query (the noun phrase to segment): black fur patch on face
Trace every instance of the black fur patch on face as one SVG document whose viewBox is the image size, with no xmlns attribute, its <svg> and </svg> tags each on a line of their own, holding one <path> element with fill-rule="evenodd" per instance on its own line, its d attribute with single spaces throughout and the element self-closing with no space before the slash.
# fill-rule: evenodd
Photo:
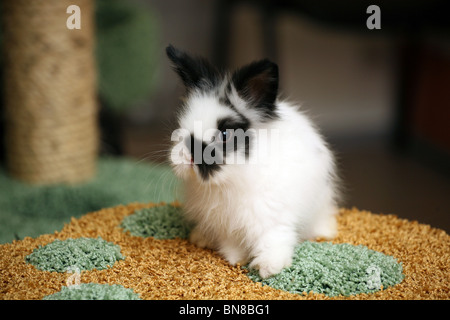
<svg viewBox="0 0 450 320">
<path fill-rule="evenodd" d="M 190 151 L 194 163 L 197 167 L 200 175 L 203 180 L 208 180 L 213 174 L 221 169 L 219 164 L 217 162 L 214 162 L 212 158 L 216 157 L 214 146 L 210 143 L 209 145 L 202 141 L 197 139 L 191 134 L 190 137 L 185 140 L 185 144 Z M 219 159 L 219 163 L 222 161 Z"/>
<path fill-rule="evenodd" d="M 219 97 L 219 102 L 223 105 L 229 108 L 237 114 L 242 120 L 242 122 L 248 122 L 249 125 L 250 123 L 247 117 L 245 117 L 242 113 L 238 111 L 234 105 L 233 105 L 229 99 L 227 94 L 223 97 Z"/>
<path fill-rule="evenodd" d="M 279 80 L 278 73 L 278 66 L 274 63 L 266 59 L 265 60 L 257 61 L 245 66 L 233 73 L 231 80 L 239 95 L 244 101 L 248 102 L 251 107 L 258 111 L 261 116 L 266 120 L 274 119 L 278 118 L 275 104 L 278 93 L 278 84 Z"/>
<path fill-rule="evenodd" d="M 224 159 L 226 157 L 227 153 L 234 152 L 238 150 L 243 150 L 247 158 L 249 154 L 251 135 L 248 131 L 250 124 L 249 120 L 242 116 L 237 119 L 229 117 L 218 120 L 217 126 L 219 131 L 222 137 L 217 143 L 222 143 L 222 149 Z"/>
<path fill-rule="evenodd" d="M 228 83 L 226 89 L 224 96 L 219 97 L 219 101 L 222 105 L 226 106 L 236 113 L 241 119 L 240 123 L 245 123 L 247 124 L 247 128 L 250 127 L 250 120 L 244 115 L 240 112 L 238 110 L 231 102 L 228 96 L 231 94 L 231 83 Z"/>
<path fill-rule="evenodd" d="M 192 89 L 199 89 L 205 91 L 210 91 L 217 87 L 222 79 L 220 72 L 205 59 L 198 57 L 193 57 L 175 48 L 170 44 L 166 49 L 166 53 L 168 57 L 174 64 L 174 69 L 180 77 L 188 91 Z"/>
</svg>

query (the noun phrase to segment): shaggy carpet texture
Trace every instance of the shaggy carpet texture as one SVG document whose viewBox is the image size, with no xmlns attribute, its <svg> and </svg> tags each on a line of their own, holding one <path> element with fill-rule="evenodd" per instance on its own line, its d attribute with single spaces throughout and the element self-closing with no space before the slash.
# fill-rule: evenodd
<svg viewBox="0 0 450 320">
<path fill-rule="evenodd" d="M 299 291 L 276 288 L 272 282 L 275 277 L 260 281 L 244 266 L 231 266 L 214 251 L 198 248 L 176 234 L 172 222 L 167 232 L 173 239 L 158 238 L 151 235 L 152 231 L 135 229 L 149 216 L 141 213 L 157 205 L 133 203 L 104 209 L 73 219 L 58 232 L 12 242 L 0 246 L 0 299 L 208 299 L 437 299 L 450 299 L 449 273 L 450 249 L 450 236 L 443 231 L 429 226 L 388 215 L 376 214 L 355 209 L 341 209 L 338 218 L 338 236 L 331 243 L 321 241 L 307 242 L 305 250 L 310 253 L 318 250 L 323 255 L 330 248 L 348 253 L 353 259 L 382 261 L 380 269 L 389 268 L 388 278 L 395 279 L 392 283 L 367 293 L 344 292 L 335 294 L 329 292 Z M 335 255 L 330 253 L 331 265 L 321 264 L 320 274 L 327 274 L 336 269 L 335 265 L 345 263 L 346 254 L 340 256 L 339 261 L 333 260 Z M 299 264 L 304 259 L 299 259 L 285 275 L 301 275 Z M 67 258 L 51 261 L 50 252 L 59 252 L 56 256 Z M 66 272 L 51 271 L 51 265 L 62 266 L 59 270 L 66 268 Z M 164 219 L 157 220 L 160 229 L 165 228 Z M 292 277 L 288 280 L 298 285 L 298 278 Z M 337 283 L 348 284 L 353 279 L 349 278 Z M 66 266 L 69 255 L 76 258 Z M 132 228 L 137 232 L 144 232 L 144 235 L 133 235 Z M 41 261 L 46 267 L 37 267 Z M 385 281 L 382 271 L 380 281 Z M 139 218 L 134 223 L 132 217 Z M 358 283 L 353 286 L 358 290 Z"/>
</svg>

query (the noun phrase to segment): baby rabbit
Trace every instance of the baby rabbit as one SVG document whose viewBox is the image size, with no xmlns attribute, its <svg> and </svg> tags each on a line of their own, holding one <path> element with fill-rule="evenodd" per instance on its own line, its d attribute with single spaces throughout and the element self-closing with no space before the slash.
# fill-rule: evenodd
<svg viewBox="0 0 450 320">
<path fill-rule="evenodd" d="M 332 154 L 311 121 L 292 104 L 278 99 L 278 65 L 268 60 L 257 61 L 243 67 L 232 73 L 221 73 L 205 59 L 192 56 L 169 45 L 165 51 L 186 88 L 186 94 L 179 118 L 179 128 L 172 133 L 171 161 L 175 174 L 184 180 L 184 192 L 183 207 L 187 219 L 195 225 L 190 236 L 190 241 L 198 246 L 216 250 L 232 265 L 250 263 L 249 267 L 258 269 L 261 277 L 266 278 L 291 265 L 295 245 L 300 241 L 319 237 L 330 239 L 337 235 L 336 218 L 338 197 L 335 167 Z"/>
</svg>

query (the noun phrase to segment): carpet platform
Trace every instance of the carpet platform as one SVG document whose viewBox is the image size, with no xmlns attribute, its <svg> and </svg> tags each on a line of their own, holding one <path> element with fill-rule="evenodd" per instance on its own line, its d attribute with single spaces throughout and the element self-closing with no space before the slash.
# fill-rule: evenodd
<svg viewBox="0 0 450 320">
<path fill-rule="evenodd" d="M 307 243 L 297 251 L 299 259 L 278 278 L 259 280 L 253 271 L 244 266 L 232 267 L 214 251 L 197 248 L 186 240 L 187 231 L 172 209 L 178 205 L 132 203 L 103 209 L 71 220 L 60 231 L 33 238 L 29 237 L 0 245 L 0 299 L 212 299 L 254 299 L 258 300 L 287 299 L 450 299 L 450 237 L 445 231 L 390 215 L 376 214 L 355 209 L 341 209 L 338 218 L 338 236 L 331 243 L 319 240 Z M 350 268 L 362 261 L 369 261 L 361 266 L 361 277 L 367 277 L 362 281 L 357 282 L 358 271 Z M 313 261 L 302 267 L 303 260 L 314 259 L 314 252 L 322 256 L 321 261 Z M 130 221 L 133 216 L 156 221 L 149 229 L 145 220 Z M 148 215 L 138 213 L 156 208 L 160 208 Z M 284 288 L 277 287 L 275 280 L 283 282 Z M 375 283 L 377 279 L 391 284 Z M 352 273 L 342 277 L 345 270 Z"/>
</svg>

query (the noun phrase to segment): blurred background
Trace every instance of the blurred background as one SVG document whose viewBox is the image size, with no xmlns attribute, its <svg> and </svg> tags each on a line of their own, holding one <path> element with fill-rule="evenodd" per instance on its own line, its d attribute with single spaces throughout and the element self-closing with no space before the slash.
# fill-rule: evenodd
<svg viewBox="0 0 450 320">
<path fill-rule="evenodd" d="M 283 0 L 279 1 L 221 0 L 117 0 L 103 1 L 96 2 L 96 54 L 99 82 L 98 87 L 100 135 L 100 154 L 134 159 L 136 163 L 166 163 L 165 151 L 175 124 L 175 116 L 184 89 L 165 56 L 165 47 L 170 44 L 192 53 L 206 57 L 221 68 L 236 68 L 257 59 L 268 57 L 279 64 L 281 96 L 300 104 L 318 125 L 337 156 L 345 197 L 343 206 L 369 210 L 376 213 L 393 214 L 450 231 L 450 122 L 450 21 L 445 1 L 337 1 Z M 381 11 L 381 29 L 368 29 L 366 23 L 371 14 L 365 11 L 370 4 L 377 4 Z"/>
<path fill-rule="evenodd" d="M 220 66 L 235 68 L 259 58 L 269 57 L 279 64 L 281 95 L 300 104 L 318 124 L 337 156 L 345 192 L 345 206 L 353 206 L 379 213 L 391 213 L 450 231 L 450 149 L 450 43 L 449 20 L 443 13 L 444 1 L 377 1 L 381 11 L 381 30 L 368 30 L 366 24 L 369 15 L 365 11 L 372 2 L 358 1 L 269 1 L 149 0 L 140 2 L 154 12 L 159 22 L 160 34 L 158 88 L 148 100 L 128 114 L 124 122 L 125 131 L 122 140 L 124 152 L 138 158 L 155 148 L 166 125 L 172 123 L 184 89 L 165 58 L 164 47 L 170 43 L 193 53 L 207 57 Z"/>
</svg>

